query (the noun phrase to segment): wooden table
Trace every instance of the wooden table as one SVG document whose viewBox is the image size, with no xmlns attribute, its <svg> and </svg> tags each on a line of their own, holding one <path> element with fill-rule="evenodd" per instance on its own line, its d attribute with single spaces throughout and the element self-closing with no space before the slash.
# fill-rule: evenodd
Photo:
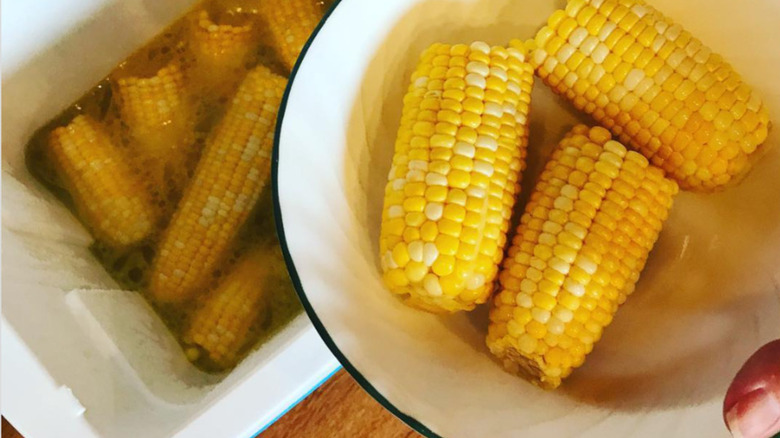
<svg viewBox="0 0 780 438">
<path fill-rule="evenodd" d="M 259 438 L 364 438 L 416 438 L 420 436 L 391 414 L 365 392 L 345 371 L 341 370 L 321 387 L 315 391 L 259 436 Z M 2 424 L 2 438 L 24 438 L 3 417 Z"/>
</svg>

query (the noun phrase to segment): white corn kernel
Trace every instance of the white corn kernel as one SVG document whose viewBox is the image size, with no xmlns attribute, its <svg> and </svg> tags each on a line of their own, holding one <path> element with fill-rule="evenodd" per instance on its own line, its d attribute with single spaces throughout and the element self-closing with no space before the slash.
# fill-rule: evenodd
<svg viewBox="0 0 780 438">
<path fill-rule="evenodd" d="M 553 316 L 559 320 L 564 323 L 568 323 L 572 321 L 574 316 L 573 312 L 565 307 L 560 306 L 553 310 Z"/>
<path fill-rule="evenodd" d="M 570 293 L 575 296 L 580 297 L 584 296 L 585 292 L 585 287 L 581 284 L 571 278 L 567 278 L 564 282 L 563 288 Z"/>
<path fill-rule="evenodd" d="M 676 23 L 672 25 L 668 27 L 668 28 L 665 33 L 664 31 L 666 37 L 671 40 L 674 41 L 679 37 L 682 31 L 682 27 L 678 24 Z"/>
<path fill-rule="evenodd" d="M 406 175 L 406 180 L 410 182 L 421 182 L 425 181 L 426 173 L 420 170 L 409 170 Z"/>
<path fill-rule="evenodd" d="M 603 77 L 606 72 L 606 70 L 600 65 L 596 65 L 591 71 L 589 76 L 588 79 L 591 83 L 592 84 L 596 84 Z"/>
<path fill-rule="evenodd" d="M 464 142 L 457 142 L 452 150 L 455 154 L 464 156 L 470 158 L 474 158 L 476 150 L 474 145 Z"/>
<path fill-rule="evenodd" d="M 482 174 L 486 176 L 490 177 L 494 174 L 494 169 L 493 165 L 485 161 L 478 160 L 474 162 L 474 171 Z"/>
<path fill-rule="evenodd" d="M 485 148 L 492 151 L 496 151 L 498 149 L 498 145 L 497 141 L 493 138 L 488 136 L 479 136 L 476 141 L 476 146 L 478 147 Z"/>
<path fill-rule="evenodd" d="M 443 213 L 443 208 L 444 210 L 443 204 L 436 202 L 432 202 L 427 204 L 424 211 L 426 218 L 432 221 L 438 221 L 442 217 Z"/>
<path fill-rule="evenodd" d="M 588 274 L 593 275 L 596 271 L 598 266 L 591 260 L 580 253 L 575 260 L 575 265 L 582 269 Z"/>
<path fill-rule="evenodd" d="M 644 71 L 639 69 L 633 68 L 626 77 L 624 83 L 625 87 L 630 91 L 633 91 L 645 77 Z"/>
<path fill-rule="evenodd" d="M 528 308 L 529 309 L 533 307 L 533 302 L 531 297 L 530 294 L 521 292 L 517 294 L 516 301 L 517 305 L 524 308 Z"/>
<path fill-rule="evenodd" d="M 542 324 L 546 324 L 550 320 L 551 316 L 550 311 L 538 307 L 534 307 L 531 311 L 533 319 L 537 321 Z"/>
<path fill-rule="evenodd" d="M 639 4 L 635 4 L 635 5 L 631 7 L 631 12 L 632 12 L 640 19 L 646 15 L 648 11 L 645 7 Z"/>
<path fill-rule="evenodd" d="M 602 27 L 600 31 L 598 36 L 599 40 L 603 42 L 607 40 L 608 38 L 617 27 L 617 25 L 613 22 L 606 22 Z"/>
<path fill-rule="evenodd" d="M 414 87 L 417 88 L 426 88 L 429 78 L 425 76 L 417 78 L 414 82 Z"/>
<path fill-rule="evenodd" d="M 578 47 L 583 43 L 588 36 L 588 33 L 586 29 L 582 27 L 578 27 L 573 31 L 569 37 L 569 41 L 573 46 Z"/>
<path fill-rule="evenodd" d="M 596 37 L 592 36 L 588 36 L 582 43 L 580 47 L 580 51 L 587 56 L 591 55 L 591 54 L 600 42 Z"/>
<path fill-rule="evenodd" d="M 423 252 L 423 263 L 427 266 L 432 266 L 438 257 L 439 253 L 438 249 L 434 243 L 429 242 L 424 245 Z"/>
<path fill-rule="evenodd" d="M 609 53 L 609 49 L 604 43 L 599 43 L 595 48 L 591 54 L 591 58 L 595 63 L 600 65 L 605 60 Z"/>
<path fill-rule="evenodd" d="M 533 52 L 533 61 L 535 65 L 542 65 L 548 57 L 550 55 L 543 49 L 538 49 Z"/>
<path fill-rule="evenodd" d="M 494 67 L 490 69 L 490 76 L 496 77 L 503 81 L 507 81 L 508 79 L 508 75 L 505 69 Z"/>
<path fill-rule="evenodd" d="M 423 282 L 424 288 L 430 296 L 441 296 L 443 293 L 438 277 L 432 274 L 425 275 Z"/>
<path fill-rule="evenodd" d="M 652 51 L 656 53 L 663 47 L 667 40 L 663 35 L 659 34 L 660 35 L 656 36 L 652 43 L 650 47 Z"/>
<path fill-rule="evenodd" d="M 486 280 L 484 275 L 480 274 L 473 274 L 466 280 L 466 288 L 469 290 L 476 290 L 484 286 Z"/>
<path fill-rule="evenodd" d="M 477 74 L 484 77 L 487 77 L 490 71 L 490 68 L 486 63 L 474 61 L 467 64 L 466 69 L 467 73 L 472 73 Z"/>
<path fill-rule="evenodd" d="M 557 55 L 558 60 L 562 63 L 567 62 L 570 57 L 575 53 L 576 49 L 575 47 L 567 43 L 565 43 L 558 52 Z"/>
<path fill-rule="evenodd" d="M 425 183 L 431 186 L 448 186 L 448 181 L 446 176 L 433 172 L 431 172 L 426 175 Z"/>
<path fill-rule="evenodd" d="M 411 160 L 408 164 L 408 168 L 411 170 L 416 170 L 427 171 L 428 169 L 428 164 L 426 161 L 420 160 Z"/>
<path fill-rule="evenodd" d="M 637 85 L 634 90 L 635 94 L 638 96 L 642 96 L 654 83 L 653 79 L 650 78 L 646 76 L 644 76 L 644 77 Z"/>
<path fill-rule="evenodd" d="M 686 55 L 684 51 L 678 48 L 667 58 L 667 63 L 671 68 L 676 69 L 682 62 L 686 57 Z"/>
<path fill-rule="evenodd" d="M 467 75 L 465 79 L 466 85 L 476 87 L 484 90 L 486 87 L 486 80 L 483 76 L 476 74 L 471 73 Z"/>
<path fill-rule="evenodd" d="M 568 222 L 564 228 L 567 231 L 575 236 L 581 240 L 585 239 L 587 234 L 587 230 L 579 224 L 572 222 Z"/>
<path fill-rule="evenodd" d="M 393 205 L 388 208 L 388 217 L 391 218 L 396 218 L 403 217 L 405 213 L 402 206 L 398 205 Z"/>
<path fill-rule="evenodd" d="M 484 53 L 484 54 L 489 55 L 491 50 L 489 45 L 487 43 L 480 41 L 476 41 L 470 45 L 470 47 L 472 51 Z"/>
<path fill-rule="evenodd" d="M 469 186 L 466 190 L 466 194 L 471 197 L 479 199 L 484 199 L 487 195 L 487 191 L 484 189 L 480 187 L 474 186 Z"/>
<path fill-rule="evenodd" d="M 417 240 L 410 243 L 407 248 L 408 250 L 409 256 L 412 261 L 419 262 L 423 262 L 423 251 L 424 245 L 422 241 Z"/>
<path fill-rule="evenodd" d="M 496 103 L 492 102 L 486 102 L 485 105 L 484 114 L 485 114 L 500 118 L 503 114 L 503 110 L 502 106 Z"/>
<path fill-rule="evenodd" d="M 565 327 L 564 323 L 556 317 L 550 317 L 547 323 L 547 328 L 548 332 L 555 335 L 559 335 L 563 334 Z"/>
</svg>

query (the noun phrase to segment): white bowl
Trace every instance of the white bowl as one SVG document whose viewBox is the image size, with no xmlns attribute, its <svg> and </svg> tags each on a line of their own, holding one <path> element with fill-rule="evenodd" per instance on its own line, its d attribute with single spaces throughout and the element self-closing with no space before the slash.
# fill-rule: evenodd
<svg viewBox="0 0 780 438">
<path fill-rule="evenodd" d="M 32 133 L 108 74 L 115 65 L 191 7 L 193 0 L 161 2 L 142 0 L 37 1 L 4 3 L 2 22 L 3 79 L 2 184 L 3 221 L 2 226 L 2 413 L 27 437 L 113 437 L 247 437 L 257 433 L 339 367 L 304 314 L 299 316 L 268 343 L 250 355 L 227 376 L 213 376 L 199 371 L 187 361 L 177 342 L 139 294 L 122 291 L 98 265 L 87 248 L 92 239 L 68 210 L 26 172 L 23 150 Z"/>
<path fill-rule="evenodd" d="M 680 194 L 637 288 L 582 367 L 556 392 L 546 392 L 502 370 L 484 346 L 487 320 L 485 307 L 452 316 L 435 316 L 406 307 L 382 287 L 378 242 L 383 193 L 401 111 L 402 97 L 420 51 L 433 42 L 470 42 L 477 39 L 501 45 L 511 38 L 530 38 L 560 2 L 501 0 L 411 0 L 377 1 L 342 0 L 319 32 L 299 66 L 282 115 L 275 179 L 289 266 L 310 317 L 334 354 L 372 395 L 417 430 L 428 436 L 464 437 L 567 436 L 706 437 L 728 436 L 719 410 L 730 379 L 752 350 L 780 334 L 777 322 L 780 311 L 780 147 L 771 150 L 742 185 L 714 195 Z M 731 61 L 742 75 L 761 92 L 772 110 L 780 111 L 780 53 L 775 46 L 780 38 L 780 5 L 770 0 L 735 2 L 724 0 L 655 0 L 651 2 Z M 530 167 L 524 176 L 524 194 L 553 146 L 576 121 L 588 121 L 537 81 L 532 100 Z M 779 146 L 780 130 L 775 129 L 767 142 Z"/>
</svg>

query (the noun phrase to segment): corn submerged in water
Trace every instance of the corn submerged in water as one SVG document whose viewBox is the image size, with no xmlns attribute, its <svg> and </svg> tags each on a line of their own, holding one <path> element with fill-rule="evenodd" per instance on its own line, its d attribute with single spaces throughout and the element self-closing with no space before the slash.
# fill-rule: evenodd
<svg viewBox="0 0 780 438">
<path fill-rule="evenodd" d="M 98 123 L 87 116 L 79 115 L 66 126 L 54 129 L 50 136 L 48 154 L 62 183 L 69 192 L 77 210 L 94 234 L 112 245 L 121 247 L 133 245 L 147 238 L 154 230 L 157 213 L 146 192 L 144 182 L 127 163 L 127 158 Z"/>
<path fill-rule="evenodd" d="M 268 339 L 301 311 L 276 241 L 271 199 L 266 189 L 270 174 L 270 157 L 278 108 L 287 82 L 281 60 L 291 65 L 309 35 L 324 12 L 321 2 L 314 1 L 311 8 L 293 9 L 290 2 L 277 5 L 271 0 L 211 0 L 201 2 L 147 45 L 118 65 L 116 69 L 63 113 L 37 131 L 27 146 L 26 157 L 29 171 L 72 208 L 96 238 L 89 249 L 122 288 L 139 291 L 147 298 L 181 343 L 188 358 L 204 371 L 220 372 L 234 367 L 255 345 Z M 307 17 L 307 22 L 294 23 L 294 42 L 289 35 L 284 41 L 300 45 L 297 50 L 279 45 L 276 54 L 261 23 L 271 16 Z M 267 11 L 277 6 L 285 11 Z"/>
<path fill-rule="evenodd" d="M 641 0 L 570 0 L 565 9 L 555 12 L 536 36 L 531 60 L 540 78 L 556 92 L 570 100 L 576 108 L 589 114 L 619 137 L 621 141 L 639 151 L 678 182 L 684 190 L 711 191 L 739 181 L 749 170 L 767 136 L 769 125 L 768 111 L 755 91 L 745 83 L 729 64 L 681 27 Z"/>
<path fill-rule="evenodd" d="M 131 149 L 146 175 L 148 186 L 164 200 L 175 199 L 177 193 L 180 193 L 187 181 L 187 160 L 190 155 L 193 141 L 192 131 L 193 117 L 188 96 L 185 90 L 185 81 L 182 67 L 178 61 L 171 61 L 152 75 L 147 77 L 133 75 L 117 77 L 113 82 L 119 103 L 121 118 L 128 128 L 131 141 Z"/>
<path fill-rule="evenodd" d="M 493 354 L 501 359 L 508 370 L 518 373 L 545 388 L 554 388 L 584 361 L 619 307 L 632 292 L 671 207 L 678 186 L 643 156 L 612 140 L 608 130 L 600 127 L 590 128 L 580 124 L 566 136 L 554 152 L 534 188 L 499 276 L 500 287 L 491 307 L 487 344 Z"/>
<path fill-rule="evenodd" d="M 470 309 L 486 300 L 492 291 L 498 264 L 502 258 L 509 222 L 525 163 L 528 129 L 527 124 L 533 76 L 522 44 L 506 47 L 492 47 L 481 41 L 469 45 L 435 44 L 423 53 L 407 93 L 385 196 L 380 241 L 380 253 L 384 270 L 384 281 L 392 292 L 403 297 L 410 305 L 434 312 L 451 312 Z"/>
<path fill-rule="evenodd" d="M 209 140 L 194 176 L 161 240 L 158 257 L 153 265 L 150 289 L 154 297 L 161 302 L 178 303 L 187 301 L 209 281 L 218 265 L 224 260 L 239 231 L 248 217 L 267 181 L 270 173 L 270 158 L 277 112 L 287 80 L 260 66 L 251 71 L 240 86 L 225 116 Z"/>
<path fill-rule="evenodd" d="M 267 309 L 268 303 L 266 284 L 273 262 L 271 253 L 273 248 L 259 248 L 243 257 L 233 269 L 224 277 L 216 288 L 205 296 L 203 301 L 192 314 L 189 326 L 183 337 L 184 343 L 198 346 L 218 368 L 225 368 L 234 363 L 241 350 L 246 344 L 250 328 Z"/>
</svg>

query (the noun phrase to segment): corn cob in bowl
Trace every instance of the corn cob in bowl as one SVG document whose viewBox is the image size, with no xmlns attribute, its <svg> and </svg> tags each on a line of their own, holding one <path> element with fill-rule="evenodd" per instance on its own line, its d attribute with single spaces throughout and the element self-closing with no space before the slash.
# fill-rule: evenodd
<svg viewBox="0 0 780 438">
<path fill-rule="evenodd" d="M 525 162 L 528 128 L 527 124 L 533 75 L 523 47 L 492 47 L 480 41 L 469 45 L 435 44 L 423 52 L 404 100 L 404 107 L 385 195 L 380 241 L 380 249 L 385 283 L 392 292 L 405 298 L 408 304 L 433 312 L 450 312 L 473 309 L 476 304 L 484 302 L 492 291 L 498 265 L 501 261 L 511 214 Z"/>
<path fill-rule="evenodd" d="M 535 37 L 531 59 L 541 79 L 557 93 L 566 97 L 578 109 L 590 114 L 601 124 L 609 129 L 624 143 L 645 155 L 653 164 L 661 168 L 684 189 L 696 191 L 713 191 L 741 181 L 759 155 L 770 126 L 768 112 L 760 97 L 720 55 L 716 54 L 680 26 L 641 0 L 570 0 L 565 9 L 555 12 Z"/>
<path fill-rule="evenodd" d="M 631 294 L 671 207 L 678 186 L 638 152 L 628 151 L 603 128 L 577 125 L 560 143 L 536 184 L 499 276 L 500 286 L 491 309 L 487 343 L 491 351 L 502 360 L 506 368 L 520 374 L 545 388 L 554 388 L 577 367 L 581 365 L 622 303 Z"/>
</svg>

